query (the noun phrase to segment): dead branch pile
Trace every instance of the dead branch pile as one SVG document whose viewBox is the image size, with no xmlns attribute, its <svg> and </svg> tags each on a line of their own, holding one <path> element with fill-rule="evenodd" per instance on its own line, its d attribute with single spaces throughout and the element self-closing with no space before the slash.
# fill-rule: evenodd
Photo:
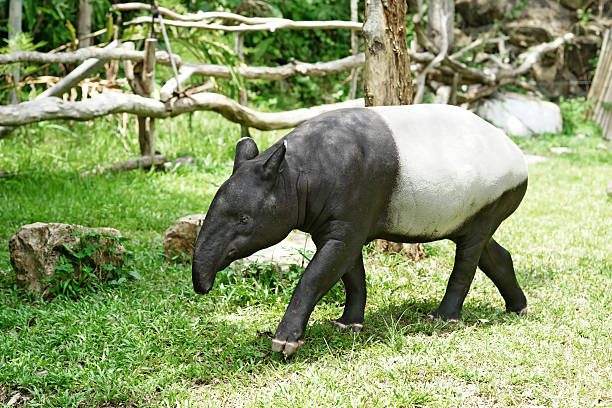
<svg viewBox="0 0 612 408">
<path fill-rule="evenodd" d="M 545 54 L 556 50 L 573 40 L 574 34 L 568 33 L 555 39 L 554 41 L 533 46 L 512 62 L 504 62 L 500 56 L 504 54 L 507 37 L 479 38 L 450 56 L 446 51 L 448 44 L 447 32 L 442 31 L 442 47 L 437 47 L 427 35 L 422 20 L 422 10 L 413 19 L 418 45 L 423 49 L 420 53 L 413 49 L 410 53 L 414 65 L 414 71 L 419 73 L 416 78 L 416 92 L 415 103 L 421 103 L 426 86 L 434 91 L 441 86 L 452 87 L 452 92 L 447 98 L 456 97 L 456 103 L 469 103 L 490 95 L 497 91 L 500 87 L 512 84 L 529 89 L 533 88 L 522 79 Z M 498 53 L 487 52 L 479 50 L 478 59 L 475 54 L 471 58 L 473 63 L 469 64 L 461 59 L 469 52 L 473 52 L 488 44 L 496 44 Z M 449 17 L 443 15 L 443 20 Z M 442 102 L 449 103 L 448 99 Z"/>
</svg>

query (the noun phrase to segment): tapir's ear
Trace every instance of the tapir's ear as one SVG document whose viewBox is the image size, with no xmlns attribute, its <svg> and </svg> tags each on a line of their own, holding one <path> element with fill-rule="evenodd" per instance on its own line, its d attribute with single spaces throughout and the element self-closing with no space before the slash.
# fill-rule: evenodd
<svg viewBox="0 0 612 408">
<path fill-rule="evenodd" d="M 240 139 L 237 143 L 236 147 L 236 151 L 233 169 L 233 172 L 235 172 L 241 163 L 247 160 L 255 158 L 259 153 L 257 146 L 253 139 L 245 137 Z"/>
<path fill-rule="evenodd" d="M 276 149 L 265 162 L 263 166 L 263 174 L 265 179 L 270 180 L 275 182 L 280 172 L 280 167 L 284 159 L 286 151 L 286 140 L 283 144 L 279 145 Z"/>
</svg>

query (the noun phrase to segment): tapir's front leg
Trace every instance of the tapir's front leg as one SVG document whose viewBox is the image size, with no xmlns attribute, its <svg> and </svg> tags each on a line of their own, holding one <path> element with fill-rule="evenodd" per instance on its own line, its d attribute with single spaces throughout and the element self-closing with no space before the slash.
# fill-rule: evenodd
<svg viewBox="0 0 612 408">
<path fill-rule="evenodd" d="M 282 352 L 287 356 L 291 355 L 297 348 L 303 344 L 303 338 L 308 320 L 316 304 L 354 263 L 361 252 L 361 246 L 357 244 L 351 244 L 331 238 L 321 246 L 306 269 L 296 288 L 283 318 L 272 341 L 272 351 L 277 352 Z"/>
</svg>

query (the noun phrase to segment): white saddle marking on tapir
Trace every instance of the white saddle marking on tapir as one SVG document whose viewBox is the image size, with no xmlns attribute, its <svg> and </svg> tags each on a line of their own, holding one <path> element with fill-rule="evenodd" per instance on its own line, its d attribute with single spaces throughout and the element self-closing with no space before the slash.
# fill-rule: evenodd
<svg viewBox="0 0 612 408">
<path fill-rule="evenodd" d="M 527 179 L 527 166 L 522 152 L 503 132 L 471 112 L 455 106 L 427 104 L 423 105 L 374 107 L 370 108 L 382 117 L 392 132 L 398 151 L 400 169 L 396 186 L 389 203 L 388 232 L 401 235 L 440 238 L 454 231 L 464 222 L 488 204 L 493 202 L 505 192 L 519 185 Z"/>
</svg>

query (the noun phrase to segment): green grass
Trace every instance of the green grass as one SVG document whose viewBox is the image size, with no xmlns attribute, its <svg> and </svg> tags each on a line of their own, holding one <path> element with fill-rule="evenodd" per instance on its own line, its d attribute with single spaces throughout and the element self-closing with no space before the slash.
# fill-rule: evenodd
<svg viewBox="0 0 612 408">
<path fill-rule="evenodd" d="M 525 151 L 549 156 L 549 161 L 530 166 L 530 185 L 523 205 L 497 232 L 496 239 L 511 251 L 520 282 L 529 300 L 530 314 L 523 318 L 503 313 L 503 301 L 490 281 L 478 271 L 465 304 L 462 322 L 456 325 L 431 322 L 425 317 L 440 301 L 452 266 L 454 245 L 446 240 L 426 245 L 430 257 L 417 263 L 367 250 L 368 300 L 364 330 L 358 335 L 335 332 L 328 321 L 342 314 L 343 294 L 339 286 L 322 300 L 311 317 L 304 347 L 289 361 L 271 353 L 267 332 L 274 332 L 288 302 L 299 270 L 270 286 L 270 269 L 259 267 L 259 273 L 221 273 L 211 294 L 197 297 L 192 289 L 190 266 L 170 264 L 163 254 L 162 233 L 177 217 L 205 211 L 217 187 L 231 172 L 233 145 L 241 132 L 216 115 L 200 113 L 193 118 L 191 129 L 187 117 L 163 121 L 159 126 L 159 149 L 170 158 L 189 153 L 199 158 L 196 165 L 168 173 L 137 172 L 80 178 L 80 172 L 138 155 L 132 123 L 125 144 L 117 130 L 117 118 L 73 125 L 63 122 L 36 124 L 9 140 L 0 140 L 0 168 L 20 174 L 0 179 L 0 405 L 17 392 L 28 397 L 27 406 L 136 406 L 141 407 L 228 406 L 369 406 L 473 407 L 488 406 L 612 407 L 612 200 L 606 196 L 605 186 L 612 178 L 612 154 L 598 145 L 604 143 L 595 130 L 572 119 L 572 130 L 563 134 L 516 140 Z M 112 226 L 131 238 L 132 256 L 128 266 L 144 278 L 115 287 L 108 287 L 74 301 L 60 297 L 47 302 L 14 289 L 7 241 L 21 225 L 37 221 L 76 223 L 89 226 Z M 260 147 L 267 147 L 284 132 L 254 133 Z M 550 146 L 571 147 L 572 153 L 557 155 L 550 153 Z"/>
</svg>

